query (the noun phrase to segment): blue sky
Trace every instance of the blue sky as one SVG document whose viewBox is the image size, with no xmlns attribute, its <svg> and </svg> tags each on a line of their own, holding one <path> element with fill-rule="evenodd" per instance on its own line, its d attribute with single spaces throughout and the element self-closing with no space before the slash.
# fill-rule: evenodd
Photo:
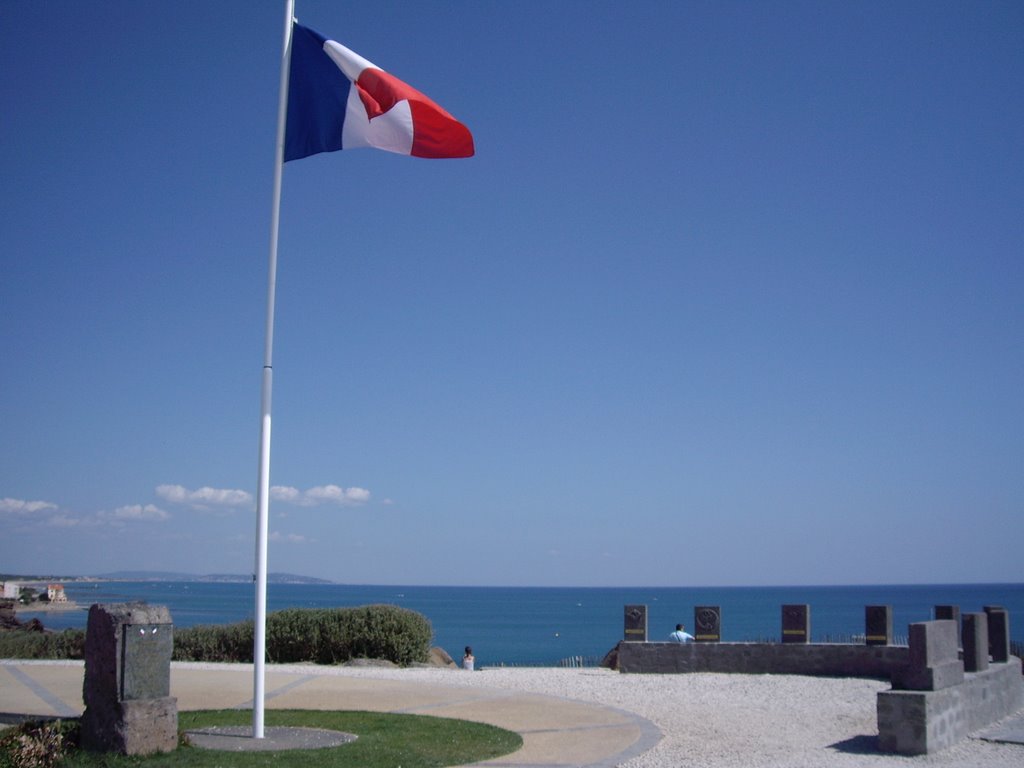
<svg viewBox="0 0 1024 768">
<path fill-rule="evenodd" d="M 718 585 L 1019 581 L 1024 516 L 1024 7 L 1020 3 L 436 2 L 339 3 L 298 0 L 297 18 L 430 95 L 474 131 L 476 158 L 433 162 L 367 150 L 318 155 L 285 166 L 275 340 L 270 568 L 354 583 L 521 585 Z M 0 2 L 0 204 L 0 572 L 93 573 L 125 569 L 251 573 L 266 272 L 283 3 Z"/>
</svg>

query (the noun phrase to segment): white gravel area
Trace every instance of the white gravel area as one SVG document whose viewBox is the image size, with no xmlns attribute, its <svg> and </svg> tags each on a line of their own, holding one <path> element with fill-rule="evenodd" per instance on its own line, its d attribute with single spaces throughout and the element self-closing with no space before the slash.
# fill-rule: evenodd
<svg viewBox="0 0 1024 768">
<path fill-rule="evenodd" d="M 316 673 L 405 680 L 421 678 L 432 683 L 532 692 L 610 706 L 632 712 L 652 722 L 664 735 L 656 747 L 623 763 L 623 768 L 733 768 L 753 766 L 760 768 L 898 768 L 902 766 L 947 766 L 959 768 L 1024 768 L 1024 745 L 997 744 L 971 738 L 951 748 L 931 755 L 908 757 L 877 753 L 876 693 L 889 687 L 887 683 L 875 680 L 818 678 L 795 676 L 700 673 L 673 675 L 627 675 L 603 669 L 487 668 L 473 673 L 447 669 L 318 668 Z"/>
</svg>

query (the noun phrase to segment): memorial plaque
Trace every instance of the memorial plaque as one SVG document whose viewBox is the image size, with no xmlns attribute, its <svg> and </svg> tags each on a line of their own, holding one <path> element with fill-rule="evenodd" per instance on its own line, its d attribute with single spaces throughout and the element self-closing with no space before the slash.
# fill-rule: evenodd
<svg viewBox="0 0 1024 768">
<path fill-rule="evenodd" d="M 629 641 L 646 642 L 648 635 L 647 605 L 626 605 L 624 609 L 624 640 Z"/>
<path fill-rule="evenodd" d="M 958 647 L 962 642 L 961 637 L 962 633 L 961 614 L 959 606 L 951 605 L 936 605 L 934 608 L 934 616 L 935 620 L 951 620 L 955 622 L 957 627 Z"/>
<path fill-rule="evenodd" d="M 721 642 L 721 610 L 719 606 L 699 606 L 694 609 L 695 638 L 696 642 Z"/>
<path fill-rule="evenodd" d="M 170 696 L 170 664 L 173 648 L 173 624 L 124 624 L 123 628 L 121 692 L 120 700 L 150 699 Z"/>
<path fill-rule="evenodd" d="M 810 606 L 805 604 L 782 605 L 782 643 L 810 643 Z"/>
<path fill-rule="evenodd" d="M 865 607 L 865 644 L 870 646 L 881 645 L 891 645 L 893 637 L 893 621 L 892 606 L 886 605 L 875 605 Z"/>
<path fill-rule="evenodd" d="M 987 617 L 988 649 L 994 663 L 1005 663 L 1009 661 L 1010 651 L 1010 640 L 1009 617 L 1008 611 L 1000 606 L 985 606 L 984 611 Z"/>
</svg>

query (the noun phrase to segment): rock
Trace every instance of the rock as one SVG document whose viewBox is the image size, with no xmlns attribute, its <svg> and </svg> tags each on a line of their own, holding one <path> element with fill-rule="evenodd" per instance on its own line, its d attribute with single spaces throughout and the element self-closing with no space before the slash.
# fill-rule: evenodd
<svg viewBox="0 0 1024 768">
<path fill-rule="evenodd" d="M 601 662 L 599 666 L 603 668 L 607 668 L 613 670 L 618 670 L 618 645 L 617 645 L 607 653 Z"/>
<path fill-rule="evenodd" d="M 442 647 L 432 647 L 428 653 L 427 666 L 438 667 L 444 667 L 457 668 L 457 664 L 447 652 Z"/>
<path fill-rule="evenodd" d="M 5 629 L 13 629 L 20 626 L 20 622 L 16 617 L 13 600 L 0 600 L 0 628 Z"/>
</svg>

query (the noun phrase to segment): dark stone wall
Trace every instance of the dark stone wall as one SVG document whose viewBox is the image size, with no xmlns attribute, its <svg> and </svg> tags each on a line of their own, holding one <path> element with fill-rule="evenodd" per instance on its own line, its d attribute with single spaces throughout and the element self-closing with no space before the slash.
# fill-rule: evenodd
<svg viewBox="0 0 1024 768">
<path fill-rule="evenodd" d="M 839 677 L 862 677 L 888 679 L 894 670 L 907 665 L 909 658 L 909 648 L 901 646 L 874 646 L 843 644 L 694 643 L 624 643 L 617 646 L 618 670 L 624 673 L 662 673 L 713 672 L 759 674 L 792 674 Z"/>
</svg>

